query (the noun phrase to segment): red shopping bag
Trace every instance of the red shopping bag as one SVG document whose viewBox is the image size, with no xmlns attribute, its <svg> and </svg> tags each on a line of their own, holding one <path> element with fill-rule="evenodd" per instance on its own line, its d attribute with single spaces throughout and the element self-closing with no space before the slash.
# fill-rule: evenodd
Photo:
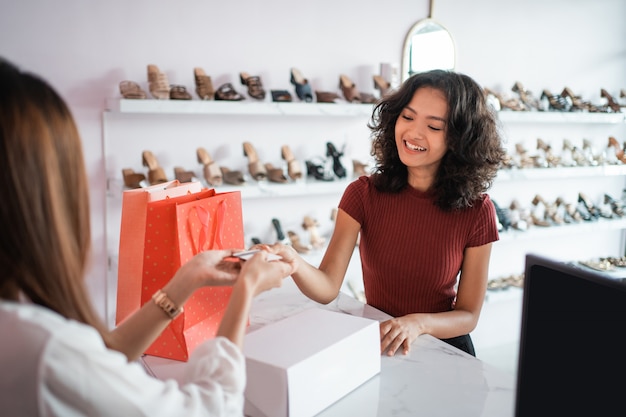
<svg viewBox="0 0 626 417">
<path fill-rule="evenodd" d="M 199 252 L 211 249 L 244 248 L 244 240 L 241 199 L 240 192 L 216 193 L 212 189 L 200 193 L 175 198 L 148 204 L 145 239 L 142 291 L 142 302 L 149 302 L 153 294 L 167 283 L 179 267 Z M 147 350 L 146 354 L 182 361 L 186 361 L 195 348 L 204 341 L 214 337 L 221 321 L 232 291 L 232 287 L 206 287 L 196 291 L 184 305 L 184 312 L 174 319 L 170 324 Z"/>
<path fill-rule="evenodd" d="M 141 288 L 143 265 L 144 247 L 147 207 L 149 202 L 158 201 L 199 192 L 203 189 L 200 182 L 180 183 L 177 179 L 172 181 L 139 189 L 127 190 L 123 192 L 119 248 L 116 319 L 116 325 L 142 306 Z"/>
</svg>

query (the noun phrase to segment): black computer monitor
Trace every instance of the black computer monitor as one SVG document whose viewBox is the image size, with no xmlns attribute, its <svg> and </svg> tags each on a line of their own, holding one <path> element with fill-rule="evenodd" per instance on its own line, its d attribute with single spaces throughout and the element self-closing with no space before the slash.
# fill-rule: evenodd
<svg viewBox="0 0 626 417">
<path fill-rule="evenodd" d="M 626 283 L 621 279 L 616 279 L 583 267 L 530 254 L 526 256 L 515 408 L 515 417 L 564 416 L 626 416 Z"/>
</svg>

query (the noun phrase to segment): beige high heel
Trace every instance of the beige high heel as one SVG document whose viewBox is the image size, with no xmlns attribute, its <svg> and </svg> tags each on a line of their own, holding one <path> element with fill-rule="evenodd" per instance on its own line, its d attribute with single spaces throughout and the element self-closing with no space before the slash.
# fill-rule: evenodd
<svg viewBox="0 0 626 417">
<path fill-rule="evenodd" d="M 278 168 L 274 167 L 272 163 L 267 163 L 266 162 L 265 167 L 269 181 L 279 183 L 287 183 L 288 181 L 287 177 L 285 176 L 282 168 Z"/>
<path fill-rule="evenodd" d="M 302 168 L 298 160 L 296 160 L 294 155 L 288 145 L 283 145 L 281 148 L 281 155 L 283 159 L 287 162 L 287 169 L 289 177 L 295 180 L 301 179 L 303 176 Z"/>
<path fill-rule="evenodd" d="M 208 184 L 212 186 L 218 186 L 222 185 L 223 181 L 223 174 L 215 161 L 213 161 L 209 153 L 202 147 L 198 147 L 196 153 L 198 162 L 203 165 L 203 175 Z"/>
<path fill-rule="evenodd" d="M 174 167 L 174 171 L 175 177 L 180 183 L 192 182 L 197 179 L 193 171 L 188 171 L 181 167 Z"/>
<path fill-rule="evenodd" d="M 166 74 L 162 73 L 157 66 L 153 64 L 149 64 L 147 68 L 148 72 L 149 89 L 153 97 L 157 99 L 170 99 L 170 85 Z"/>
<path fill-rule="evenodd" d="M 122 169 L 122 173 L 125 187 L 133 189 L 142 188 L 147 185 L 145 175 L 141 173 L 137 173 L 132 169 L 126 168 Z"/>
<path fill-rule="evenodd" d="M 200 99 L 205 100 L 213 100 L 215 95 L 215 91 L 213 85 L 211 77 L 206 74 L 202 68 L 196 67 L 194 70 L 194 76 L 196 87 L 196 93 Z"/>
<path fill-rule="evenodd" d="M 380 97 L 382 98 L 386 96 L 389 92 L 391 87 L 391 83 L 383 78 L 383 76 L 379 75 L 375 75 L 373 76 L 374 88 L 379 90 L 380 92 Z"/>
<path fill-rule="evenodd" d="M 264 165 L 259 161 L 257 153 L 255 149 L 252 144 L 248 142 L 243 142 L 244 155 L 249 159 L 248 168 L 250 173 L 255 180 L 259 181 L 267 179 L 268 174 L 266 169 Z"/>
<path fill-rule="evenodd" d="M 142 161 L 144 166 L 148 167 L 148 180 L 151 185 L 167 182 L 168 180 L 163 169 L 160 167 L 156 158 L 151 151 L 145 150 L 142 154 Z"/>
<path fill-rule="evenodd" d="M 319 223 L 315 219 L 310 216 L 305 216 L 302 225 L 303 229 L 309 232 L 310 237 L 309 241 L 313 248 L 322 248 L 325 243 L 326 239 L 321 236 L 318 231 Z"/>
<path fill-rule="evenodd" d="M 287 233 L 291 243 L 291 245 L 298 253 L 305 254 L 309 253 L 312 248 L 310 245 L 305 245 L 301 243 L 300 238 L 295 232 L 290 230 Z"/>
</svg>

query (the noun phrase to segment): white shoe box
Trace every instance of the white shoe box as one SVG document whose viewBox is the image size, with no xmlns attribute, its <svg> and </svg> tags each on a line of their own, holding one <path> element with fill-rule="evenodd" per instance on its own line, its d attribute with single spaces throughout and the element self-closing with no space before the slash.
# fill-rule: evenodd
<svg viewBox="0 0 626 417">
<path fill-rule="evenodd" d="M 246 335 L 243 350 L 246 357 L 247 375 L 244 412 L 247 417 L 308 417 L 319 413 L 379 373 L 381 364 L 379 325 L 378 321 L 318 308 L 312 308 L 261 328 Z"/>
</svg>

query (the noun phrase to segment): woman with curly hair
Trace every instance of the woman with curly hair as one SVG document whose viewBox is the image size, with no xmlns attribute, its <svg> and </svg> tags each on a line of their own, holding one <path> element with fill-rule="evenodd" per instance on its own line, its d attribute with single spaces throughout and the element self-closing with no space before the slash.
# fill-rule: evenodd
<svg viewBox="0 0 626 417">
<path fill-rule="evenodd" d="M 340 201 L 333 236 L 318 269 L 307 263 L 294 251 L 275 244 L 274 249 L 286 258 L 293 258 L 298 265 L 292 277 L 302 292 L 316 302 L 329 303 L 337 296 L 360 233 L 359 245 L 366 302 L 394 317 L 380 324 L 381 351 L 393 356 L 399 348 L 406 355 L 412 342 L 421 334 L 430 334 L 475 356 L 474 348 L 469 334 L 477 324 L 485 295 L 492 242 L 499 240 L 495 208 L 486 191 L 490 188 L 505 154 L 494 113 L 487 106 L 482 88 L 468 76 L 450 71 L 434 70 L 414 75 L 406 80 L 398 90 L 386 96 L 376 105 L 369 126 L 373 139 L 372 153 L 377 163 L 372 175 L 359 177 L 347 187 Z"/>
</svg>

